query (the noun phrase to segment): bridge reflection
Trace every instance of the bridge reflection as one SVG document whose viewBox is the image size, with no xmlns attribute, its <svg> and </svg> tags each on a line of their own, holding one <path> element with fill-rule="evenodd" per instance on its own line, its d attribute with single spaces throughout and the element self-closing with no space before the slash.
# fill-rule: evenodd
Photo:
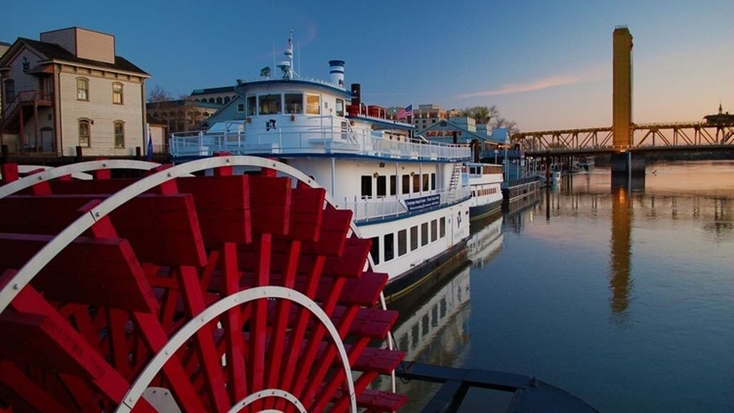
<svg viewBox="0 0 734 413">
<path fill-rule="evenodd" d="M 538 206 L 548 220 L 571 215 L 585 215 L 596 219 L 609 220 L 609 260 L 608 264 L 609 278 L 610 308 L 615 321 L 623 322 L 627 310 L 630 304 L 635 282 L 632 275 L 633 259 L 633 242 L 641 236 L 634 237 L 634 231 L 644 231 L 655 220 L 693 221 L 695 228 L 707 233 L 712 239 L 734 237 L 734 200 L 725 196 L 691 194 L 649 193 L 633 190 L 628 186 L 618 186 L 613 188 L 611 192 L 599 192 L 583 185 L 583 180 L 577 179 L 571 188 L 572 181 L 564 181 L 562 189 L 565 193 L 546 191 L 544 200 Z"/>
</svg>

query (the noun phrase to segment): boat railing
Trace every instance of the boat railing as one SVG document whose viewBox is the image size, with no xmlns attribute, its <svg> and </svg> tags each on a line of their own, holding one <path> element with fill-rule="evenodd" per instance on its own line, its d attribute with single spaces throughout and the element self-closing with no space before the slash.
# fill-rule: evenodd
<svg viewBox="0 0 734 413">
<path fill-rule="evenodd" d="M 353 210 L 353 219 L 358 223 L 393 217 L 397 217 L 403 214 L 410 212 L 403 201 L 405 199 L 419 198 L 434 195 L 439 195 L 440 199 L 438 207 L 444 206 L 462 201 L 471 196 L 471 190 L 467 185 L 449 190 L 439 190 L 421 194 L 415 194 L 409 197 L 399 199 L 391 198 L 344 198 L 341 202 L 337 202 L 336 207 Z"/>
<path fill-rule="evenodd" d="M 424 143 L 387 139 L 378 131 L 363 131 L 334 127 L 326 128 L 319 126 L 312 127 L 299 127 L 297 131 L 283 128 L 273 131 L 266 131 L 246 134 L 240 131 L 226 132 L 198 132 L 174 134 L 170 140 L 170 152 L 175 157 L 200 156 L 210 156 L 218 152 L 226 152 L 239 155 L 271 153 L 283 155 L 288 154 L 332 154 L 345 153 L 386 158 L 447 161 L 456 161 L 470 158 L 470 148 L 466 145 Z"/>
</svg>

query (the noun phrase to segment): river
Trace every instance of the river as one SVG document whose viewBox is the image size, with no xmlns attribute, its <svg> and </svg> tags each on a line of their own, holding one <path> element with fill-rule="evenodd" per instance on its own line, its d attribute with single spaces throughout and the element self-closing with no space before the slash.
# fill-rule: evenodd
<svg viewBox="0 0 734 413">
<path fill-rule="evenodd" d="M 477 224 L 468 252 L 473 263 L 442 286 L 422 296 L 419 302 L 400 306 L 401 320 L 395 335 L 399 348 L 407 352 L 407 359 L 449 366 L 505 371 L 534 376 L 580 397 L 601 412 L 734 412 L 734 161 L 701 161 L 648 164 L 644 186 L 611 189 L 610 171 L 598 167 L 590 173 L 575 174 L 552 191 L 543 192 L 538 201 L 520 210 Z M 460 412 L 503 411 L 511 394 L 470 389 Z M 398 389 L 411 398 L 404 411 L 419 411 L 438 386 L 414 381 L 399 384 Z"/>
</svg>

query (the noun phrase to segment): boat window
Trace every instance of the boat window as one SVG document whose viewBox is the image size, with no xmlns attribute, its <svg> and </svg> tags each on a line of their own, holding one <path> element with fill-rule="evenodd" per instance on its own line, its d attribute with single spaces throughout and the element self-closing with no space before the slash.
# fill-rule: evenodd
<svg viewBox="0 0 734 413">
<path fill-rule="evenodd" d="M 445 217 L 441 217 L 439 221 L 439 227 L 440 231 L 439 234 L 441 238 L 445 237 L 446 233 L 446 224 Z"/>
<path fill-rule="evenodd" d="M 259 114 L 262 115 L 278 114 L 281 113 L 281 94 L 274 95 L 270 94 L 271 95 L 263 95 L 259 96 Z"/>
<path fill-rule="evenodd" d="M 420 191 L 420 174 L 414 174 L 413 177 L 413 187 L 412 192 L 415 193 L 419 193 Z"/>
<path fill-rule="evenodd" d="M 371 238 L 372 243 L 370 253 L 373 260 L 374 264 L 379 264 L 380 262 L 380 240 L 379 236 L 377 237 Z"/>
<path fill-rule="evenodd" d="M 257 109 L 256 100 L 256 96 L 247 96 L 246 100 L 247 112 L 247 116 L 255 116 L 256 114 L 256 107 Z"/>
<path fill-rule="evenodd" d="M 431 173 L 431 190 L 436 190 L 436 173 Z"/>
<path fill-rule="evenodd" d="M 285 113 L 290 114 L 303 114 L 303 94 L 299 93 L 287 93 L 284 95 L 285 105 Z"/>
<path fill-rule="evenodd" d="M 418 246 L 418 226 L 416 225 L 417 226 L 412 226 L 410 229 L 410 247 L 411 251 L 417 250 Z"/>
<path fill-rule="evenodd" d="M 428 234 L 429 236 L 428 229 L 428 223 L 426 222 L 422 224 L 421 225 L 421 246 L 424 246 L 428 244 Z"/>
<path fill-rule="evenodd" d="M 363 175 L 361 178 L 361 195 L 363 199 L 372 197 L 372 183 L 373 179 L 372 175 Z"/>
<path fill-rule="evenodd" d="M 245 104 L 241 103 L 237 104 L 237 112 L 239 113 L 243 113 L 245 110 Z"/>
<path fill-rule="evenodd" d="M 314 94 L 306 94 L 306 113 L 313 115 L 320 115 L 320 95 Z"/>
<path fill-rule="evenodd" d="M 390 175 L 390 195 L 394 196 L 397 192 L 397 176 L 395 175 Z"/>
<path fill-rule="evenodd" d="M 406 174 L 405 174 L 403 175 L 402 176 L 402 194 L 408 194 L 410 191 L 410 175 Z"/>
<path fill-rule="evenodd" d="M 336 99 L 336 115 L 342 117 L 344 116 L 344 107 L 345 109 L 344 100 L 342 99 Z"/>
<path fill-rule="evenodd" d="M 428 191 L 429 189 L 429 174 L 424 174 L 423 176 L 422 174 L 423 182 L 423 191 Z"/>
<path fill-rule="evenodd" d="M 398 231 L 398 256 L 406 255 L 407 251 L 407 230 L 403 229 L 403 230 Z"/>
<path fill-rule="evenodd" d="M 382 197 L 386 196 L 387 190 L 386 186 L 387 184 L 387 177 L 383 175 L 379 175 L 377 178 L 377 188 L 376 188 L 378 197 Z"/>
<path fill-rule="evenodd" d="M 385 234 L 384 239 L 384 261 L 391 261 L 394 257 L 394 236 L 393 232 L 388 234 Z"/>
<path fill-rule="evenodd" d="M 431 242 L 433 242 L 437 240 L 438 233 L 437 228 L 437 220 L 432 220 L 431 223 Z"/>
</svg>

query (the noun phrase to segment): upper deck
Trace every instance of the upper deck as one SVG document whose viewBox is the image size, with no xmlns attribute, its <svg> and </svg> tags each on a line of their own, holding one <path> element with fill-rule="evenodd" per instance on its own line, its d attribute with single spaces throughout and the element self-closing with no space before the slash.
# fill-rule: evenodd
<svg viewBox="0 0 734 413">
<path fill-rule="evenodd" d="M 429 160 L 447 162 L 465 161 L 471 158 L 471 149 L 468 145 L 442 144 L 407 139 L 403 136 L 393 135 L 388 131 L 384 131 L 352 127 L 346 119 L 334 116 L 311 116 L 307 118 L 290 121 L 284 127 L 256 129 L 244 122 L 230 122 L 208 131 L 190 132 L 173 135 L 169 143 L 170 153 L 174 158 L 197 157 L 209 156 L 219 152 L 226 152 L 238 155 L 349 155 L 408 160 Z"/>
</svg>

